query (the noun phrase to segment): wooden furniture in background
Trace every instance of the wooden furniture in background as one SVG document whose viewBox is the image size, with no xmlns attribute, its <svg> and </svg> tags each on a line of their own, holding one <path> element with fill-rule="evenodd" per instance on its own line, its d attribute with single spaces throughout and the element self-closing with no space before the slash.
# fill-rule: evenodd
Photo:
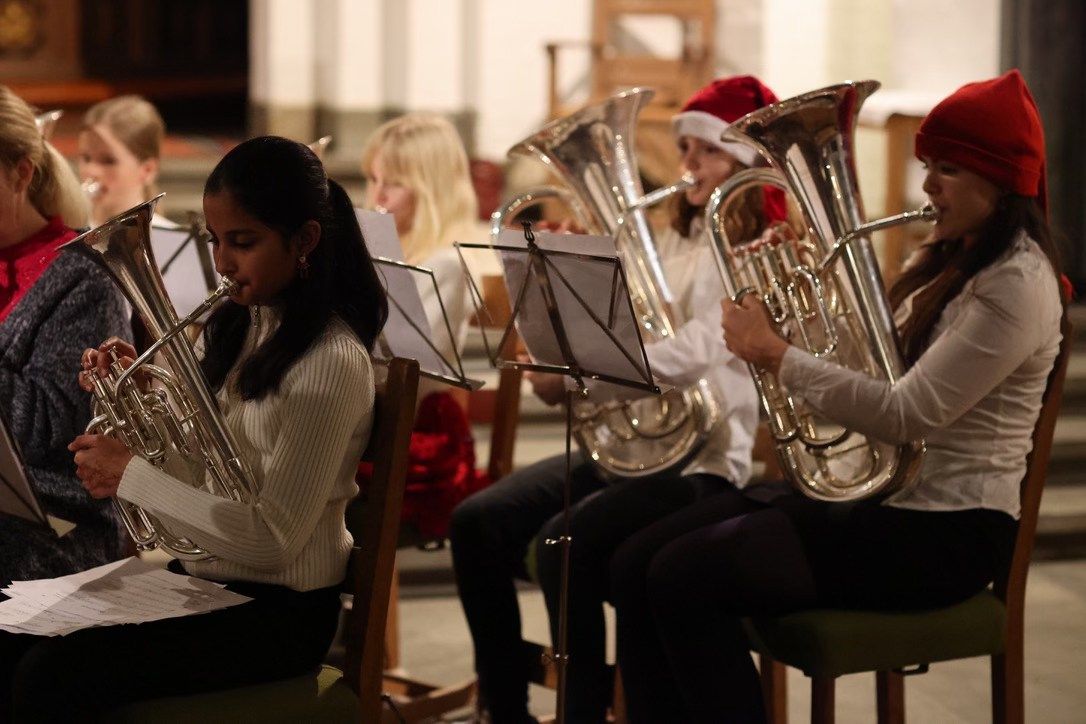
<svg viewBox="0 0 1086 724">
<path fill-rule="evenodd" d="M 901 113 L 893 113 L 886 119 L 884 127 L 886 136 L 887 162 L 885 216 L 889 216 L 909 210 L 908 201 L 916 196 L 907 186 L 909 165 L 912 161 L 915 135 L 924 116 Z M 912 249 L 909 240 L 910 229 L 906 226 L 896 226 L 884 231 L 883 276 L 886 287 L 890 287 L 899 275 L 902 266 Z"/>
<path fill-rule="evenodd" d="M 640 168 L 643 174 L 657 184 L 671 183 L 677 175 L 678 156 L 670 131 L 670 120 L 689 96 L 712 79 L 714 72 L 716 9 L 714 0 L 595 0 L 592 11 L 591 38 L 586 41 L 556 41 L 547 44 L 549 116 L 555 118 L 565 116 L 579 108 L 564 101 L 559 90 L 559 58 L 562 51 L 571 48 L 588 49 L 590 56 L 588 104 L 596 103 L 622 90 L 637 86 L 652 87 L 656 92 L 653 102 L 641 112 L 637 138 Z M 679 55 L 672 57 L 662 57 L 649 54 L 640 49 L 629 49 L 624 40 L 623 20 L 640 17 L 669 18 L 678 23 L 681 40 Z"/>
<path fill-rule="evenodd" d="M 399 580 L 398 573 L 394 573 L 390 590 L 389 611 L 385 635 L 384 690 L 395 697 L 398 714 L 407 723 L 426 721 L 468 705 L 475 693 L 475 678 L 445 686 L 439 686 L 420 681 L 400 670 L 400 638 L 398 622 Z M 486 472 L 493 482 L 513 471 L 513 456 L 518 422 L 522 373 L 518 370 L 499 369 L 497 388 L 482 388 L 471 393 L 451 388 L 464 406 L 472 424 L 491 424 L 490 446 Z M 487 326 L 490 334 L 500 333 L 511 316 L 511 310 L 503 279 L 501 275 L 487 275 L 482 278 L 480 291 L 490 316 L 485 325 L 475 317 L 469 323 L 475 327 Z M 519 339 L 515 333 L 508 340 L 501 356 L 512 359 L 519 348 Z"/>
</svg>

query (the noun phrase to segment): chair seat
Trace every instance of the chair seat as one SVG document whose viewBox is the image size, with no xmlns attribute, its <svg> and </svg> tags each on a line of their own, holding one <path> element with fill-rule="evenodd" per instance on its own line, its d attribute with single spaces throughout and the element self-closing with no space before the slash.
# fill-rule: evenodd
<svg viewBox="0 0 1086 724">
<path fill-rule="evenodd" d="M 889 670 L 946 660 L 999 654 L 1003 651 L 1006 611 L 1002 602 L 990 591 L 984 591 L 961 603 L 937 610 L 913 612 L 810 610 L 782 616 L 751 619 L 745 622 L 752 649 L 783 663 L 800 669 L 810 676 L 831 677 L 860 672 Z"/>
<path fill-rule="evenodd" d="M 322 666 L 318 673 L 286 680 L 196 695 L 158 699 L 128 705 L 112 713 L 106 721 L 122 723 L 186 724 L 192 722 L 266 723 L 311 721 L 328 722 L 356 722 L 360 720 L 358 701 L 354 693 L 341 681 L 342 673 L 334 667 Z"/>
</svg>

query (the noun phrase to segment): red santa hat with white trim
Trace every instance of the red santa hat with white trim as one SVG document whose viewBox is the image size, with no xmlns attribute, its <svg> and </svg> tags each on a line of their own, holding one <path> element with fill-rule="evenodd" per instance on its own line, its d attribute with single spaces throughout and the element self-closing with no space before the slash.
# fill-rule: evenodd
<svg viewBox="0 0 1086 724">
<path fill-rule="evenodd" d="M 778 102 L 777 95 L 754 76 L 746 75 L 718 79 L 695 93 L 672 119 L 672 130 L 675 138 L 685 135 L 696 137 L 729 152 L 747 166 L 754 166 L 760 157 L 750 145 L 721 141 L 721 134 L 736 120 L 767 105 Z"/>
</svg>

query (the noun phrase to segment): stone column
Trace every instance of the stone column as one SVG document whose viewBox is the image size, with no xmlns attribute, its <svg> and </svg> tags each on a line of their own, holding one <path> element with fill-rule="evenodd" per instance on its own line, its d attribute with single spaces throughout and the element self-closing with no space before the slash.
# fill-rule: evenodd
<svg viewBox="0 0 1086 724">
<path fill-rule="evenodd" d="M 1039 107 L 1045 129 L 1047 157 L 1049 219 L 1065 248 L 1065 268 L 1081 296 L 1086 289 L 1086 188 L 1082 181 L 1086 158 L 1086 90 L 1082 77 L 1086 62 L 1086 5 L 1079 0 L 1003 0 L 1003 33 L 1002 64 L 1004 68 L 1018 67 L 1022 72 Z"/>
<path fill-rule="evenodd" d="M 275 134 L 307 142 L 315 137 L 316 86 L 314 73 L 316 4 L 303 0 L 250 0 L 250 131 L 255 134 Z"/>
</svg>

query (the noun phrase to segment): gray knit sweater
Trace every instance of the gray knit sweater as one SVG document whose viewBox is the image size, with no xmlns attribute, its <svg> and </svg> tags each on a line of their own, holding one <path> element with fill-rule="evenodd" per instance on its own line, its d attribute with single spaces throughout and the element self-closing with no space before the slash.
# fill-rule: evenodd
<svg viewBox="0 0 1086 724">
<path fill-rule="evenodd" d="M 72 454 L 65 448 L 75 436 L 82 433 L 91 416 L 91 397 L 77 386 L 81 350 L 96 346 L 110 336 L 132 337 L 120 296 L 114 284 L 91 261 L 70 253 L 62 253 L 42 274 L 0 326 L 0 406 L 25 459 L 29 477 L 47 513 L 76 524 L 76 528 L 62 539 L 19 519 L 0 515 L 0 581 L 63 575 L 114 560 L 122 556 L 124 533 L 109 501 L 96 501 L 89 497 L 76 477 Z"/>
</svg>

